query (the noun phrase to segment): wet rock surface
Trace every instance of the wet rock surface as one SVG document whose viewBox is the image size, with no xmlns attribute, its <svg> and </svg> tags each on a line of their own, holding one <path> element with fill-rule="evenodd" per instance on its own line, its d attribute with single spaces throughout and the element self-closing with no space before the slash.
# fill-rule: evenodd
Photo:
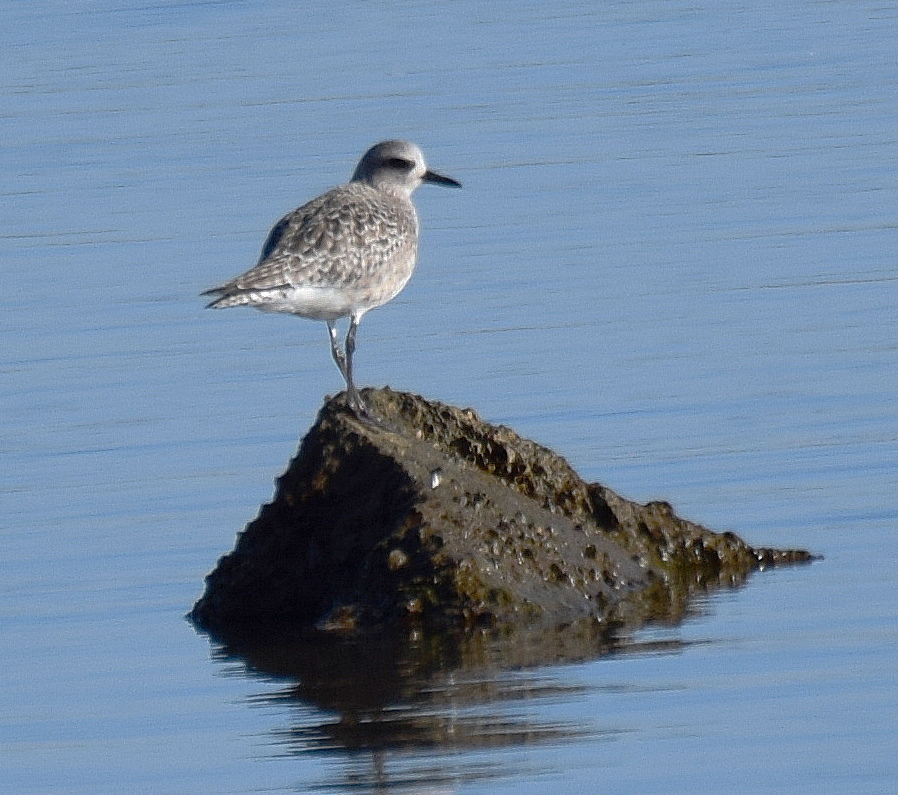
<svg viewBox="0 0 898 795">
<path fill-rule="evenodd" d="M 281 626 L 345 631 L 406 624 L 459 627 L 507 625 L 538 622 L 554 625 L 583 620 L 632 625 L 648 619 L 676 620 L 683 615 L 693 591 L 741 584 L 756 568 L 811 560 L 804 550 L 754 549 L 732 533 L 717 533 L 677 517 L 666 502 L 637 505 L 602 485 L 584 483 L 562 457 L 505 427 L 486 424 L 475 413 L 387 389 L 369 390 L 363 396 L 385 427 L 359 422 L 340 397 L 327 401 L 285 474 L 278 481 L 275 497 L 239 536 L 234 550 L 219 560 L 190 616 L 197 626 L 222 636 Z"/>
</svg>

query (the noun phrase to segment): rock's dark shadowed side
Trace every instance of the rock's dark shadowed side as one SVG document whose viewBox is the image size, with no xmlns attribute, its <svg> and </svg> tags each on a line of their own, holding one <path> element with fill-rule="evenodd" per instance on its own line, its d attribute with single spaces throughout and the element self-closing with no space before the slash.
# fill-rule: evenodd
<svg viewBox="0 0 898 795">
<path fill-rule="evenodd" d="M 692 591 L 718 585 L 737 585 L 758 567 L 811 560 L 808 552 L 753 549 L 732 533 L 719 534 L 677 517 L 667 503 L 635 504 L 598 484 L 586 485 L 563 458 L 507 428 L 484 423 L 475 413 L 385 389 L 364 391 L 366 403 L 393 431 L 361 423 L 339 398 L 327 402 L 278 485 L 275 497 L 239 537 L 235 549 L 218 562 L 190 616 L 199 627 L 219 634 L 278 626 L 353 629 L 409 622 L 456 626 L 493 625 L 536 619 L 556 624 L 587 617 L 603 622 L 637 623 L 645 618 L 680 618 Z"/>
</svg>

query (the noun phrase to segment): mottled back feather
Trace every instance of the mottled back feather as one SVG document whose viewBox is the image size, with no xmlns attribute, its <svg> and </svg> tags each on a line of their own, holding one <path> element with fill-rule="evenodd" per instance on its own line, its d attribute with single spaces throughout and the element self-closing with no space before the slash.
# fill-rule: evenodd
<svg viewBox="0 0 898 795">
<path fill-rule="evenodd" d="M 407 198 L 360 183 L 350 183 L 327 192 L 285 216 L 273 228 L 266 239 L 258 265 L 222 286 L 209 291 L 227 298 L 243 292 L 303 286 L 352 287 L 371 279 L 383 268 L 401 265 L 403 270 L 413 267 L 417 247 L 418 221 L 413 207 Z"/>
</svg>

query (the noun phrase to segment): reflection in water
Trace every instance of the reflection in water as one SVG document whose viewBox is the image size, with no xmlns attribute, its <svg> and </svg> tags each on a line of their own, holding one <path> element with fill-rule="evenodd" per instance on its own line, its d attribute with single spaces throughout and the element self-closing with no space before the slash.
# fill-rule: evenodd
<svg viewBox="0 0 898 795">
<path fill-rule="evenodd" d="M 617 736 L 621 730 L 568 721 L 550 721 L 538 714 L 545 705 L 574 702 L 584 691 L 583 686 L 560 681 L 536 667 L 589 660 L 626 648 L 607 628 L 589 621 L 557 628 L 540 628 L 481 634 L 386 634 L 340 637 L 318 633 L 260 642 L 233 640 L 218 650 L 220 660 L 237 661 L 250 675 L 287 680 L 289 684 L 253 699 L 259 705 L 296 706 L 292 726 L 272 733 L 272 742 L 281 754 L 333 754 L 344 760 L 338 780 L 322 783 L 320 789 L 398 791 L 425 786 L 436 789 L 465 782 L 523 773 L 530 775 L 544 771 L 509 769 L 493 754 L 488 762 L 471 757 L 480 751 Z M 654 644 L 651 650 L 671 652 L 680 647 L 675 642 Z"/>
</svg>

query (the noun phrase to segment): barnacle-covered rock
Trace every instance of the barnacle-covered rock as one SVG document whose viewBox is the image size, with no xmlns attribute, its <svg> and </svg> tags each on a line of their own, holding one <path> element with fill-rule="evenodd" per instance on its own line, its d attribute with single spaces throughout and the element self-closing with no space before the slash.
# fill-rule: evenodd
<svg viewBox="0 0 898 795">
<path fill-rule="evenodd" d="M 340 397 L 327 401 L 278 485 L 276 495 L 240 535 L 233 551 L 219 560 L 190 616 L 199 627 L 221 634 L 277 625 L 344 631 L 406 622 L 465 627 L 539 621 L 557 624 L 588 618 L 605 623 L 636 623 L 649 618 L 677 619 L 685 611 L 690 593 L 713 586 L 740 584 L 753 570 L 766 566 L 811 560 L 808 552 L 752 548 L 732 533 L 716 533 L 676 516 L 667 502 L 642 505 L 624 499 L 600 484 L 585 484 L 561 456 L 505 427 L 485 423 L 473 412 L 387 389 L 368 389 L 363 397 L 381 423 L 361 422 Z"/>
</svg>

